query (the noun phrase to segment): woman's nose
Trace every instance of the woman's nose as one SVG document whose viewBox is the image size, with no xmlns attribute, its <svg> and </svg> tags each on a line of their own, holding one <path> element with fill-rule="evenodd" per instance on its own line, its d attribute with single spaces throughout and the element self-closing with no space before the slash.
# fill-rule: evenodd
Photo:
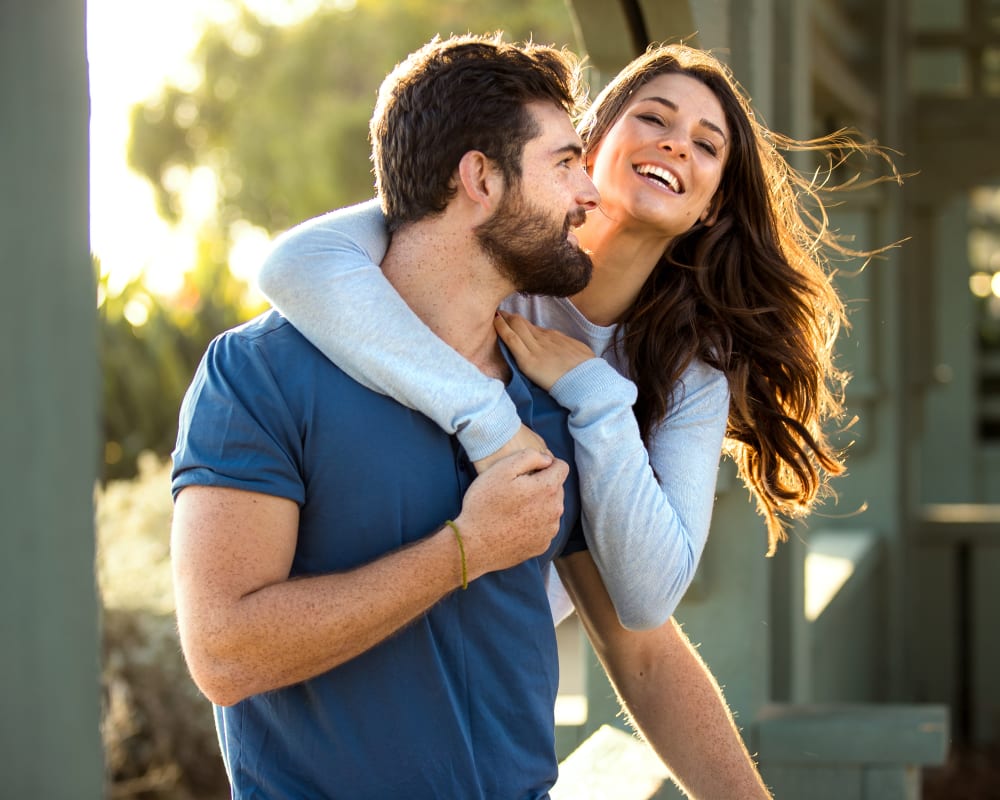
<svg viewBox="0 0 1000 800">
<path fill-rule="evenodd" d="M 671 134 L 663 139 L 659 144 L 660 148 L 677 156 L 682 159 L 686 159 L 689 154 L 689 144 L 684 138 L 675 134 Z"/>
</svg>

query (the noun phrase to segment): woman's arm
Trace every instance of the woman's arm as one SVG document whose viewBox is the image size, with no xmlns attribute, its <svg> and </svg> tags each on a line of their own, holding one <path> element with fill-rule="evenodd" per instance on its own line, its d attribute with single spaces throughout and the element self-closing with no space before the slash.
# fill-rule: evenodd
<svg viewBox="0 0 1000 800">
<path fill-rule="evenodd" d="M 738 798 L 746 800 L 771 798 L 745 745 L 717 681 L 674 619 L 657 628 L 641 632 L 624 630 L 616 620 L 601 579 L 588 552 L 578 552 L 554 562 L 576 606 L 588 636 L 617 693 L 630 725 L 643 737 L 668 768 L 686 796 L 701 798 Z"/>
<path fill-rule="evenodd" d="M 703 365 L 686 373 L 683 386 L 678 387 L 678 405 L 659 426 L 646 452 L 630 405 L 614 387 L 625 380 L 605 361 L 588 362 L 565 376 L 553 387 L 552 396 L 570 411 L 570 426 L 576 445 L 576 462 L 580 478 L 584 528 L 591 551 L 611 596 L 623 627 L 635 630 L 657 628 L 673 614 L 692 580 L 708 536 L 722 443 L 728 411 L 728 389 L 723 375 Z"/>
<path fill-rule="evenodd" d="M 570 429 L 575 441 L 575 457 L 580 479 L 584 534 L 622 625 L 632 631 L 661 627 L 675 610 L 693 578 L 708 535 L 729 401 L 728 387 L 723 374 L 698 361 L 688 369 L 676 391 L 676 406 L 654 432 L 648 453 L 642 441 L 632 409 L 636 396 L 635 386 L 604 360 L 586 356 L 591 352 L 582 344 L 558 332 L 541 329 L 509 314 L 497 326 L 523 371 L 570 411 Z"/>
<path fill-rule="evenodd" d="M 315 346 L 356 381 L 430 417 L 442 429 L 457 436 L 472 461 L 482 461 L 517 436 L 528 442 L 514 407 L 501 382 L 488 378 L 439 338 L 416 317 L 377 267 L 388 247 L 388 235 L 376 200 L 329 213 L 302 224 L 281 236 L 262 267 L 258 281 L 263 294 Z"/>
</svg>

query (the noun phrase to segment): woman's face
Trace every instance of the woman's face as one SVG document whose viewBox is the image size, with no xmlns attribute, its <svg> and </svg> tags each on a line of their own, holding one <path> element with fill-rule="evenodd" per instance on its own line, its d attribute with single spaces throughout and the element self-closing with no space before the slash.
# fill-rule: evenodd
<svg viewBox="0 0 1000 800">
<path fill-rule="evenodd" d="M 618 119 L 589 157 L 592 178 L 601 195 L 601 213 L 615 221 L 630 227 L 647 226 L 658 235 L 672 238 L 686 231 L 700 219 L 708 224 L 714 222 L 712 200 L 720 184 L 730 145 L 730 134 L 722 107 L 714 93 L 701 81 L 683 74 L 670 73 L 657 76 L 637 90 Z"/>
</svg>

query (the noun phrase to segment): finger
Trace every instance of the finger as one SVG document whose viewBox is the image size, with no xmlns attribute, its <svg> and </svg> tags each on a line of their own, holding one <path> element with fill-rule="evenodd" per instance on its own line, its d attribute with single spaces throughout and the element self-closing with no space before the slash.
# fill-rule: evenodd
<svg viewBox="0 0 1000 800">
<path fill-rule="evenodd" d="M 527 353 L 527 348 L 525 343 L 514 329 L 510 325 L 501 312 L 496 315 L 494 319 L 494 326 L 501 339 L 514 354 L 516 356 Z"/>
<path fill-rule="evenodd" d="M 552 465 L 547 469 L 553 473 L 553 479 L 557 481 L 560 485 L 565 482 L 569 475 L 569 466 L 567 462 L 560 459 L 555 458 Z"/>
<path fill-rule="evenodd" d="M 531 477 L 539 481 L 544 485 L 557 489 L 561 487 L 565 482 L 569 473 L 569 469 L 567 463 L 557 458 L 553 458 L 551 462 L 548 466 L 538 469 L 531 473 Z"/>
<path fill-rule="evenodd" d="M 502 460 L 515 477 L 535 473 L 551 466 L 557 459 L 550 453 L 532 449 L 523 449 Z"/>
<path fill-rule="evenodd" d="M 510 325 L 503 311 L 498 311 L 494 318 L 494 326 L 498 333 L 503 337 L 509 336 L 513 334 L 513 330 Z"/>
<path fill-rule="evenodd" d="M 508 325 L 525 343 L 529 347 L 535 343 L 537 338 L 537 333 L 543 330 L 537 327 L 523 316 L 516 314 L 505 313 L 504 316 L 505 321 Z"/>
<path fill-rule="evenodd" d="M 502 312 L 498 312 L 494 319 L 494 326 L 499 335 L 508 346 L 522 345 L 518 335 L 510 325 L 509 320 L 504 316 Z"/>
</svg>

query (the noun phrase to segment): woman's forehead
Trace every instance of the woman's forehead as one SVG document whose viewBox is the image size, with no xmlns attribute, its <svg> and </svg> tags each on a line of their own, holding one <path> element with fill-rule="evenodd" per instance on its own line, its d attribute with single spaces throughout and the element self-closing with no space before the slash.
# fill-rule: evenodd
<svg viewBox="0 0 1000 800">
<path fill-rule="evenodd" d="M 634 91 L 628 101 L 627 106 L 631 106 L 644 101 L 665 101 L 682 111 L 694 113 L 726 131 L 728 127 L 722 103 L 711 88 L 698 78 L 683 73 L 671 72 L 656 75 Z"/>
</svg>

